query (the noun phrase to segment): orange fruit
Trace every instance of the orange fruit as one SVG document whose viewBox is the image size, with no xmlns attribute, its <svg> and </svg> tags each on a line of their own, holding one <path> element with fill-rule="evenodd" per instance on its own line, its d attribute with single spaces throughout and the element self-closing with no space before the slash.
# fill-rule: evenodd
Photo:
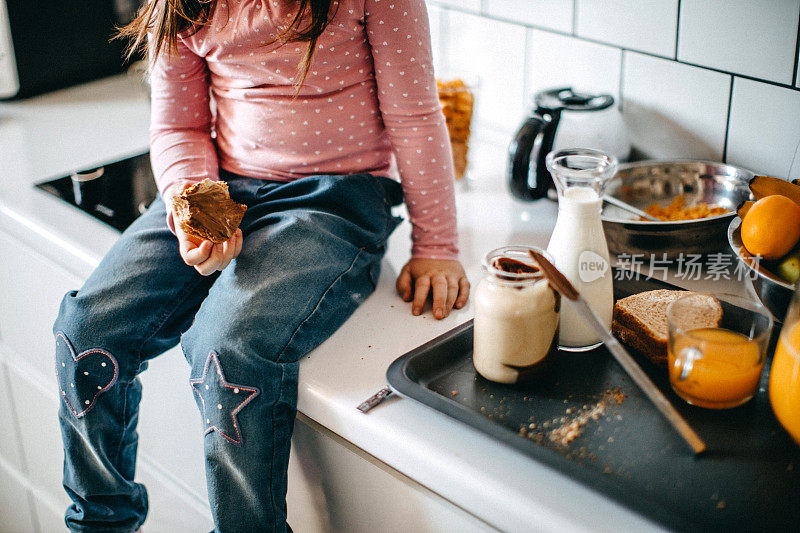
<svg viewBox="0 0 800 533">
<path fill-rule="evenodd" d="M 770 195 L 762 198 L 754 203 L 745 216 L 741 225 L 741 234 L 742 242 L 749 253 L 770 260 L 780 258 L 788 253 L 800 240 L 800 205 L 787 197 L 780 195 Z"/>
</svg>

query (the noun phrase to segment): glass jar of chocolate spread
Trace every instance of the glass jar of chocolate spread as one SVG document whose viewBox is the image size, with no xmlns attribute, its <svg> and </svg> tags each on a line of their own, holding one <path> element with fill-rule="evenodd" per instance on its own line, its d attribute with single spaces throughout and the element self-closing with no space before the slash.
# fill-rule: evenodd
<svg viewBox="0 0 800 533">
<path fill-rule="evenodd" d="M 557 349 L 560 301 L 560 296 L 549 284 L 529 253 L 531 247 L 519 246 L 508 246 L 490 251 L 482 262 L 486 273 L 475 290 L 474 334 L 473 361 L 477 372 L 487 379 L 495 382 L 511 384 L 534 378 L 543 372 Z M 546 252 L 538 248 L 533 248 L 546 256 Z"/>
</svg>

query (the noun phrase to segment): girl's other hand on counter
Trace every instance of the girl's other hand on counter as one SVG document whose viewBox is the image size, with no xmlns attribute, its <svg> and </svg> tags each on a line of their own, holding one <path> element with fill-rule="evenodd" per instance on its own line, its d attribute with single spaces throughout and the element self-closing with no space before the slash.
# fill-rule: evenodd
<svg viewBox="0 0 800 533">
<path fill-rule="evenodd" d="M 432 297 L 433 316 L 439 320 L 448 316 L 453 307 L 460 309 L 465 305 L 469 297 L 470 285 L 460 261 L 455 260 L 420 258 L 412 258 L 402 269 L 397 279 L 396 286 L 397 291 L 404 301 L 412 303 L 412 315 L 420 315 L 429 293 Z"/>
</svg>

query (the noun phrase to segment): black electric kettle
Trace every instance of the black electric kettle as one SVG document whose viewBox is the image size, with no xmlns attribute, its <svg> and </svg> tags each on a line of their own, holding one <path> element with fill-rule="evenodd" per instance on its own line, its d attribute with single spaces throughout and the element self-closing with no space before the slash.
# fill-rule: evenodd
<svg viewBox="0 0 800 533">
<path fill-rule="evenodd" d="M 596 95 L 576 92 L 570 87 L 543 90 L 535 95 L 536 110 L 523 124 L 516 134 L 510 145 L 509 151 L 508 174 L 509 187 L 513 195 L 524 200 L 534 200 L 539 198 L 548 197 L 548 191 L 554 188 L 552 178 L 545 166 L 545 157 L 553 148 L 556 133 L 563 111 L 590 112 L 603 110 L 613 105 L 615 99 L 609 94 Z"/>
</svg>

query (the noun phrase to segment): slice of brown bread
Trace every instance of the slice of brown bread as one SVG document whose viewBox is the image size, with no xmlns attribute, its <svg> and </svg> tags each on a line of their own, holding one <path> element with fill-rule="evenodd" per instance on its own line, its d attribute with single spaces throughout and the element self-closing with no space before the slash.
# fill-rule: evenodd
<svg viewBox="0 0 800 533">
<path fill-rule="evenodd" d="M 229 195 L 227 183 L 223 181 L 214 181 L 206 179 L 189 187 L 179 194 L 173 197 L 174 210 L 177 221 L 183 231 L 187 233 L 215 243 L 220 243 L 229 239 L 237 229 L 247 209 L 245 205 L 234 202 Z"/>
<path fill-rule="evenodd" d="M 613 311 L 612 332 L 619 340 L 648 357 L 656 365 L 665 365 L 667 360 L 667 344 L 668 340 L 667 311 L 668 306 L 679 297 L 685 294 L 693 294 L 689 291 L 660 289 L 636 294 L 617 300 Z M 696 311 L 683 317 L 685 328 L 718 327 L 722 317 L 722 307 L 715 298 L 708 296 L 703 299 L 704 305 Z"/>
</svg>

